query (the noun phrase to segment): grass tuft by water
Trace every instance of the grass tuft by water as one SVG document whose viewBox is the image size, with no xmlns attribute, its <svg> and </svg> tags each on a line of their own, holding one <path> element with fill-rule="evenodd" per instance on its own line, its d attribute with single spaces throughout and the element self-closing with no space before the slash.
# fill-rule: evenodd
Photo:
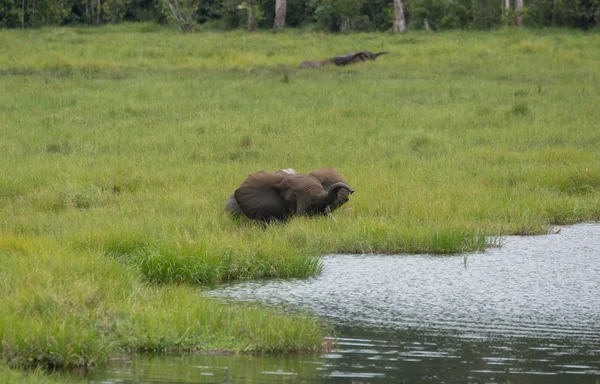
<svg viewBox="0 0 600 384">
<path fill-rule="evenodd" d="M 293 350 L 312 351 L 319 348 L 328 330 L 318 319 L 308 315 L 291 316 L 254 306 L 227 304 L 204 297 L 198 289 L 191 286 L 174 284 L 157 286 L 146 284 L 136 268 L 128 268 L 118 261 L 93 252 L 72 251 L 49 240 L 32 242 L 30 238 L 2 238 L 0 250 L 0 290 L 12 292 L 0 298 L 0 356 L 10 367 L 43 367 L 47 369 L 88 367 L 104 363 L 110 355 L 139 351 L 152 352 L 173 352 L 224 349 L 231 351 L 280 352 Z"/>
</svg>

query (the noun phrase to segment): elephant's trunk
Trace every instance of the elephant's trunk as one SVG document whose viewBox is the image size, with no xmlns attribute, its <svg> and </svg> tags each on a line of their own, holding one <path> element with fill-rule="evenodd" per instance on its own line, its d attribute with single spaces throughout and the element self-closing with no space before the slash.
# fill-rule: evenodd
<svg viewBox="0 0 600 384">
<path fill-rule="evenodd" d="M 327 193 L 324 194 L 320 202 L 323 206 L 323 208 L 333 203 L 338 197 L 338 193 L 340 189 L 346 189 L 350 195 L 354 192 L 354 189 L 344 182 L 338 182 L 331 185 Z"/>
</svg>

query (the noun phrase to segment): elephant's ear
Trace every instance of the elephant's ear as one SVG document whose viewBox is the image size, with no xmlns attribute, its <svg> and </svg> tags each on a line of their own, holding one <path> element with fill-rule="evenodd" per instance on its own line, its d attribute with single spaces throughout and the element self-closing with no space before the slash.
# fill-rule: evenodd
<svg viewBox="0 0 600 384">
<path fill-rule="evenodd" d="M 323 167 L 315 170 L 310 173 L 318 179 L 321 183 L 325 191 L 328 191 L 331 186 L 336 183 L 345 181 L 342 177 L 336 170 L 331 167 Z M 338 208 L 349 200 L 349 191 L 345 189 L 340 189 L 338 192 L 337 198 L 334 202 L 329 205 L 330 210 L 332 211 Z"/>
<path fill-rule="evenodd" d="M 245 215 L 251 219 L 269 221 L 273 219 L 284 220 L 287 213 L 286 207 L 280 191 L 281 186 L 284 181 L 284 175 L 261 171 L 249 175 L 235 192 L 234 194 L 240 208 Z"/>
</svg>

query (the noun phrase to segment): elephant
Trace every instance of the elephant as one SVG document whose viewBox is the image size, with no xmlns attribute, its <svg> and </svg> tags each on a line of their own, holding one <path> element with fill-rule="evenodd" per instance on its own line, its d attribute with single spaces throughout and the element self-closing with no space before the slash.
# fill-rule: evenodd
<svg viewBox="0 0 600 384">
<path fill-rule="evenodd" d="M 365 50 L 357 52 L 350 52 L 346 54 L 323 60 L 319 61 L 312 60 L 308 60 L 301 63 L 299 68 L 319 68 L 325 65 L 329 64 L 333 64 L 337 66 L 344 66 L 368 60 L 375 60 L 378 56 L 390 53 L 386 51 L 375 53 Z"/>
<path fill-rule="evenodd" d="M 263 170 L 249 175 L 244 181 L 228 199 L 225 206 L 225 211 L 234 216 L 245 216 L 251 219 L 265 222 L 278 221 L 284 221 L 294 215 L 309 215 L 325 214 L 338 208 L 347 202 L 350 196 L 354 191 L 332 167 L 318 168 L 310 174 L 300 174 L 292 169 L 279 170 L 274 173 L 268 172 Z"/>
</svg>

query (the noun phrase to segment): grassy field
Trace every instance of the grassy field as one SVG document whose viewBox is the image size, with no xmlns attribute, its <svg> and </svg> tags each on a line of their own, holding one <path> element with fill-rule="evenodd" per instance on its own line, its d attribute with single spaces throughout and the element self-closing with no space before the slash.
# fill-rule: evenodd
<svg viewBox="0 0 600 384">
<path fill-rule="evenodd" d="M 558 30 L 504 30 L 489 32 L 327 35 L 292 32 L 247 34 L 243 32 L 182 34 L 152 25 L 126 25 L 114 27 L 0 31 L 0 340 L 0 357 L 9 364 L 65 367 L 88 366 L 124 351 L 166 351 L 209 349 L 272 351 L 316 349 L 327 332 L 316 318 L 289 316 L 256 307 L 225 305 L 201 295 L 205 285 L 238 279 L 311 276 L 320 271 L 318 256 L 330 252 L 451 253 L 482 250 L 496 242 L 485 236 L 547 233 L 549 226 L 600 218 L 600 34 Z M 356 191 L 348 203 L 331 218 L 299 218 L 266 229 L 248 220 L 233 220 L 223 212 L 225 200 L 250 172 L 291 167 L 303 173 L 322 166 L 334 166 Z M 375 61 L 350 67 L 296 71 L 300 62 L 362 49 L 391 51 Z"/>
</svg>

